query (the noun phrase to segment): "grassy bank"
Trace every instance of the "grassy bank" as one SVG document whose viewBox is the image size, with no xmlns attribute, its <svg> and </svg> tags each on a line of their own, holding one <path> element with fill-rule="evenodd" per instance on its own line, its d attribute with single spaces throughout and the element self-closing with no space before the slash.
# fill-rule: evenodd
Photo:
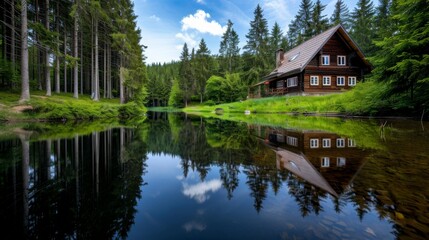
<svg viewBox="0 0 429 240">
<path fill-rule="evenodd" d="M 18 103 L 19 97 L 19 93 L 4 92 L 0 92 L 0 121 L 52 121 L 77 120 L 111 119 L 111 118 L 126 119 L 136 116 L 142 116 L 146 109 L 132 102 L 125 104 L 119 104 L 119 99 L 103 99 L 97 102 L 92 101 L 88 96 L 79 96 L 79 99 L 72 98 L 72 94 L 55 94 L 49 97 L 45 96 L 43 92 L 32 92 L 30 101 L 22 104 Z"/>
<path fill-rule="evenodd" d="M 214 112 L 216 108 L 221 108 L 224 113 L 243 113 L 248 110 L 253 113 L 303 113 L 326 114 L 326 113 L 335 114 L 369 116 L 380 114 L 383 110 L 392 108 L 392 103 L 388 101 L 378 100 L 383 98 L 380 97 L 382 85 L 371 82 L 358 84 L 353 90 L 338 94 L 333 94 L 322 96 L 290 96 L 272 97 L 256 99 L 250 99 L 245 101 L 211 106 L 194 106 L 183 109 L 186 112 Z"/>
</svg>

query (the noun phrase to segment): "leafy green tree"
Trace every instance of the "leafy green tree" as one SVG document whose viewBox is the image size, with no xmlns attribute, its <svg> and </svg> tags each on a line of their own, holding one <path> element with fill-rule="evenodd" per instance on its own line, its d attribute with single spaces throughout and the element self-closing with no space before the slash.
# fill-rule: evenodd
<svg viewBox="0 0 429 240">
<path fill-rule="evenodd" d="M 326 7 L 326 5 L 323 5 L 320 0 L 317 0 L 313 8 L 312 13 L 312 36 L 318 35 L 328 29 L 329 25 L 329 21 L 326 17 L 326 15 L 322 15 L 324 10 Z"/>
<path fill-rule="evenodd" d="M 373 45 L 372 41 L 374 36 L 374 13 L 375 15 L 373 4 L 371 0 L 359 0 L 356 7 L 351 14 L 351 36 L 356 42 L 366 55 L 371 55 L 372 53 Z"/>
<path fill-rule="evenodd" d="M 349 30 L 349 18 L 350 16 L 349 11 L 347 6 L 344 2 L 343 0 L 337 0 L 336 4 L 335 5 L 334 11 L 331 16 L 330 21 L 331 26 L 335 26 L 339 24 L 341 24 L 345 29 Z"/>
<path fill-rule="evenodd" d="M 176 79 L 174 79 L 170 94 L 169 96 L 168 103 L 169 106 L 179 107 L 183 106 L 183 94 L 181 88 L 180 90 L 179 81 Z"/>
<path fill-rule="evenodd" d="M 233 72 L 238 70 L 239 64 L 239 54 L 240 48 L 238 47 L 239 43 L 239 39 L 238 35 L 233 28 L 233 23 L 228 19 L 227 28 L 225 32 L 222 37 L 222 42 L 221 40 L 219 53 L 221 60 L 221 67 L 224 72 Z"/>
<path fill-rule="evenodd" d="M 246 34 L 247 42 L 244 48 L 247 62 L 245 63 L 245 67 L 243 70 L 247 72 L 257 73 L 255 74 L 248 74 L 246 78 L 249 84 L 257 82 L 260 78 L 266 74 L 271 70 L 269 66 L 269 55 L 268 43 L 269 37 L 268 30 L 267 21 L 264 17 L 262 8 L 258 4 L 254 12 L 254 19 L 250 23 L 250 28 L 248 34 Z"/>
</svg>

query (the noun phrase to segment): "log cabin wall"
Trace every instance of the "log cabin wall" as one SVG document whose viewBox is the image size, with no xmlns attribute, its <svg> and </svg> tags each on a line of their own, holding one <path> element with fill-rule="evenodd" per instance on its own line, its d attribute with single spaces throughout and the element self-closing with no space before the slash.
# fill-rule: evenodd
<svg viewBox="0 0 429 240">
<path fill-rule="evenodd" d="M 304 91 L 309 94 L 319 94 L 337 92 L 343 90 L 347 90 L 355 86 L 353 84 L 349 85 L 348 77 L 355 77 L 357 82 L 361 81 L 362 77 L 362 68 L 365 68 L 365 65 L 355 52 L 338 33 L 335 33 L 309 63 L 303 71 L 303 80 Z M 338 65 L 338 56 L 345 56 L 346 60 L 345 65 L 342 66 Z M 322 55 L 329 55 L 329 65 L 322 65 Z M 311 85 L 310 80 L 312 76 L 318 76 L 318 85 Z M 330 85 L 323 85 L 323 76 L 329 76 L 331 81 Z M 344 77 L 344 84 L 337 84 L 337 77 Z"/>
</svg>

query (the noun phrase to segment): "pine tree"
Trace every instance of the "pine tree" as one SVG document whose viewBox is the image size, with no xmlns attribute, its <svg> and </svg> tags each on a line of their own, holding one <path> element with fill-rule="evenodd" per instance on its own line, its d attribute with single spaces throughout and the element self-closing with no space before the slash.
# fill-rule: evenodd
<svg viewBox="0 0 429 240">
<path fill-rule="evenodd" d="M 183 47 L 180 59 L 179 82 L 179 86 L 182 93 L 184 104 L 187 108 L 187 104 L 192 93 L 192 88 L 193 82 L 191 70 L 190 57 L 188 48 L 186 42 Z"/>
<path fill-rule="evenodd" d="M 28 36 L 27 13 L 27 1 L 25 0 L 21 0 L 21 91 L 20 102 L 24 102 L 30 100 L 30 89 L 29 82 L 28 61 Z"/>
<path fill-rule="evenodd" d="M 374 35 L 374 11 L 373 4 L 371 0 L 359 0 L 357 6 L 351 14 L 351 20 L 352 18 L 351 27 L 352 31 L 350 32 L 351 36 L 356 42 L 366 55 L 371 56 L 374 46 L 372 42 Z"/>
<path fill-rule="evenodd" d="M 272 55 L 271 59 L 270 64 L 272 68 L 275 66 L 275 53 L 278 49 L 283 48 L 282 44 L 286 44 L 283 42 L 285 38 L 284 38 L 282 30 L 280 28 L 279 24 L 276 22 L 275 22 L 271 31 L 269 39 L 269 53 L 271 57 Z"/>
<path fill-rule="evenodd" d="M 427 19 L 429 19 L 429 6 L 425 0 L 401 0 L 403 1 L 393 2 L 393 12 L 388 19 L 394 22 L 393 28 L 390 32 L 390 35 L 386 35 L 381 41 L 375 42 L 380 49 L 374 59 L 376 66 L 374 73 L 377 80 L 388 84 L 389 90 L 385 95 L 397 94 L 394 96 L 408 95 L 408 99 L 401 103 L 402 106 L 413 107 L 415 111 L 424 111 L 427 107 L 429 103 L 429 97 L 426 90 L 429 89 L 429 50 L 428 46 L 429 38 L 429 31 L 427 25 Z"/>
<path fill-rule="evenodd" d="M 312 32 L 312 36 L 318 35 L 319 34 L 328 29 L 329 25 L 328 22 L 328 18 L 327 20 L 326 15 L 322 15 L 323 12 L 326 7 L 326 5 L 323 5 L 320 0 L 317 0 L 313 8 L 312 13 L 312 28 L 311 26 Z"/>
<path fill-rule="evenodd" d="M 202 103 L 204 99 L 206 84 L 207 81 L 211 74 L 212 64 L 212 60 L 210 54 L 210 52 L 203 38 L 200 42 L 199 47 L 196 53 L 196 78 L 197 92 L 200 96 L 200 103 Z"/>
<path fill-rule="evenodd" d="M 289 26 L 288 36 L 290 44 L 293 46 L 297 45 L 312 37 L 312 13 L 313 3 L 309 0 L 302 0 L 300 4 L 300 8 L 297 14 L 294 19 Z"/>
<path fill-rule="evenodd" d="M 247 79 L 249 83 L 258 81 L 264 75 L 270 70 L 269 63 L 268 35 L 268 31 L 267 20 L 263 17 L 263 13 L 262 9 L 258 4 L 254 12 L 254 19 L 250 23 L 250 28 L 248 34 L 246 34 L 247 42 L 245 46 L 244 46 L 246 57 L 248 64 L 246 64 L 247 69 L 243 69 L 252 74 L 248 74 Z"/>
<path fill-rule="evenodd" d="M 221 60 L 221 67 L 224 72 L 232 72 L 237 70 L 238 68 L 238 60 L 240 48 L 238 47 L 239 43 L 239 39 L 238 35 L 233 28 L 233 23 L 229 20 L 228 19 L 227 28 L 225 32 L 222 37 L 222 40 L 220 44 L 220 48 L 219 53 Z"/>
<path fill-rule="evenodd" d="M 334 11 L 330 19 L 330 22 L 331 26 L 335 26 L 339 24 L 340 24 L 347 30 L 349 30 L 349 18 L 350 16 L 349 11 L 347 5 L 342 1 L 344 0 L 337 0 Z"/>
</svg>

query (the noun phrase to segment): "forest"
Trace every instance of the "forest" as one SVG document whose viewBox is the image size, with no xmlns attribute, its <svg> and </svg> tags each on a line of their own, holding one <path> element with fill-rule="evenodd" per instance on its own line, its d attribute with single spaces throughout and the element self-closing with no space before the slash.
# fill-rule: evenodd
<svg viewBox="0 0 429 240">
<path fill-rule="evenodd" d="M 180 60 L 167 63 L 156 63 L 146 66 L 144 51 L 146 47 L 140 44 L 140 31 L 137 27 L 132 0 L 113 1 L 109 0 L 61 0 L 57 1 L 41 0 L 8 0 L 1 3 L 2 22 L 0 32 L 0 91 L 21 91 L 21 102 L 30 99 L 30 91 L 45 91 L 47 97 L 54 93 L 72 93 L 75 98 L 85 94 L 95 101 L 102 99 L 117 98 L 123 103 L 134 101 L 149 107 L 160 106 L 185 107 L 189 104 L 215 105 L 221 103 L 246 100 L 248 86 L 258 82 L 275 67 L 274 52 L 280 48 L 287 50 L 337 24 L 342 24 L 373 65 L 373 71 L 365 80 L 373 83 L 364 94 L 375 102 L 382 102 L 380 112 L 388 108 L 401 114 L 424 114 L 429 101 L 427 91 L 429 83 L 429 28 L 427 22 L 429 15 L 429 4 L 424 0 L 380 0 L 376 3 L 370 0 L 359 0 L 355 6 L 349 9 L 343 0 L 338 0 L 331 16 L 324 15 L 325 6 L 321 1 L 301 0 L 298 11 L 288 26 L 288 32 L 283 32 L 279 23 L 275 23 L 270 30 L 261 5 L 256 6 L 245 39 L 240 39 L 230 19 L 219 44 L 219 51 L 215 53 L 209 50 L 204 39 L 200 40 L 197 50 L 184 44 L 181 53 Z M 240 47 L 240 41 L 245 41 L 244 47 Z"/>
</svg>

